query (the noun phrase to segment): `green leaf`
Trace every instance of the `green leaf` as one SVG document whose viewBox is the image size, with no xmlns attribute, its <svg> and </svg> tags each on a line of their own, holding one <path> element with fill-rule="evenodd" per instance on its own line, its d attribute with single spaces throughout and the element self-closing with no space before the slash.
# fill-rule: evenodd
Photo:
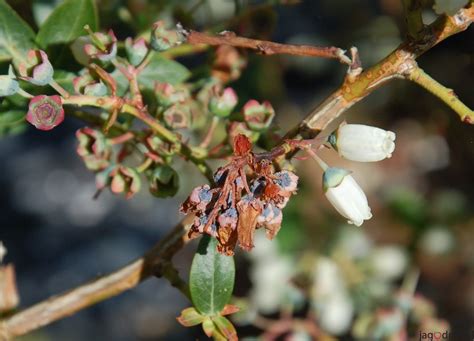
<svg viewBox="0 0 474 341">
<path fill-rule="evenodd" d="M 217 315 L 229 301 L 233 290 L 235 275 L 235 266 L 233 257 L 223 255 L 218 253 L 216 249 L 217 240 L 206 235 L 202 237 L 197 252 L 194 257 L 190 274 L 190 288 L 191 298 L 194 305 L 199 312 L 206 315 Z"/>
<path fill-rule="evenodd" d="M 29 26 L 4 0 L 0 0 L 0 61 L 4 61 L 13 59 L 15 65 L 24 60 L 29 49 L 35 48 L 34 37 L 35 39 L 35 33 Z"/>
<path fill-rule="evenodd" d="M 167 59 L 163 57 L 158 54 L 155 54 L 150 62 L 144 70 L 140 73 L 139 78 L 139 83 L 147 88 L 153 88 L 155 81 L 166 82 L 174 85 L 182 82 L 186 80 L 190 75 L 190 71 L 186 67 L 179 63 L 173 60 Z"/>
<path fill-rule="evenodd" d="M 54 10 L 41 27 L 38 33 L 36 41 L 43 49 L 53 44 L 68 43 L 85 34 L 84 27 L 85 25 L 89 25 L 93 31 L 98 29 L 98 18 L 97 9 L 93 0 L 66 0 Z"/>
<path fill-rule="evenodd" d="M 26 129 L 26 124 L 25 117 L 26 113 L 24 111 L 16 110 L 12 110 L 4 113 L 0 113 L 0 137 L 3 137 L 7 135 L 13 135 L 18 134 L 22 132 Z"/>
</svg>

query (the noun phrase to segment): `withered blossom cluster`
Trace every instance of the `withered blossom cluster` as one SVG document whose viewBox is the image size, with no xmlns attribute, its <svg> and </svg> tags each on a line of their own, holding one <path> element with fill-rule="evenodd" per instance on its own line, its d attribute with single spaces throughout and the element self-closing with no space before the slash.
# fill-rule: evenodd
<svg viewBox="0 0 474 341">
<path fill-rule="evenodd" d="M 256 229 L 265 228 L 267 239 L 273 239 L 281 228 L 283 215 L 282 211 L 292 195 L 296 193 L 298 181 L 298 177 L 293 172 L 286 170 L 275 172 L 269 160 L 265 159 L 259 160 L 251 150 L 251 143 L 245 135 L 238 135 L 234 142 L 234 157 L 227 165 L 218 169 L 215 173 L 215 184 L 212 188 L 208 185 L 197 186 L 181 206 L 182 213 L 195 213 L 195 220 L 189 232 L 189 238 L 195 238 L 204 233 L 215 237 L 218 241 L 217 249 L 221 254 L 232 255 L 237 244 L 244 250 L 249 251 L 253 248 L 254 233 Z M 245 171 L 250 170 L 249 177 Z"/>
</svg>

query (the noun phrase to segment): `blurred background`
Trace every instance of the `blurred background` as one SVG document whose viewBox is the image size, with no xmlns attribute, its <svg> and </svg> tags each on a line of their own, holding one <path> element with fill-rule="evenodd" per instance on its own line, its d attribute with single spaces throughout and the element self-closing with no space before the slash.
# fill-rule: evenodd
<svg viewBox="0 0 474 341">
<path fill-rule="evenodd" d="M 374 216 L 360 228 L 347 225 L 325 199 L 321 187 L 321 170 L 311 161 L 295 161 L 301 183 L 299 192 L 285 209 L 283 225 L 275 243 L 269 243 L 259 233 L 255 249 L 250 254 L 238 253 L 235 296 L 246 309 L 234 319 L 240 336 L 251 339 L 261 335 L 268 323 L 285 316 L 310 316 L 326 334 L 340 340 L 367 339 L 369 334 L 389 338 L 398 319 L 390 308 L 402 298 L 399 289 L 414 283 L 413 269 L 420 269 L 412 317 L 417 324 L 432 323 L 426 330 L 450 329 L 455 340 L 467 339 L 474 327 L 474 128 L 460 122 L 457 115 L 435 97 L 413 84 L 401 80 L 391 82 L 350 109 L 345 117 L 348 122 L 372 125 L 397 133 L 396 148 L 393 158 L 379 163 L 361 164 L 342 160 L 331 149 L 320 153 L 329 164 L 349 168 L 367 194 Z M 76 141 L 74 132 L 84 124 L 70 117 L 60 128 L 46 133 L 25 126 L 14 131 L 2 128 L 0 146 L 0 206 L 0 238 L 8 250 L 5 261 L 15 264 L 22 308 L 127 264 L 142 254 L 165 234 L 181 217 L 178 208 L 193 187 L 204 182 L 201 175 L 184 163 L 178 167 L 182 185 L 175 198 L 155 199 L 145 189 L 129 201 L 106 192 L 94 201 L 95 179 L 75 153 Z M 120 39 L 147 32 L 154 21 L 162 19 L 196 29 L 230 29 L 244 36 L 283 42 L 338 46 L 346 49 L 357 45 L 364 66 L 370 66 L 396 48 L 406 34 L 400 0 L 346 1 L 321 0 L 311 1 L 194 0 L 190 1 L 99 0 L 101 28 L 112 28 Z M 182 328 L 174 318 L 190 303 L 164 280 L 151 279 L 132 290 L 26 336 L 23 340 L 150 340 L 206 339 L 199 328 Z M 233 83 L 241 103 L 250 98 L 270 100 L 277 112 L 277 124 L 283 134 L 341 84 L 346 68 L 334 61 L 297 57 L 263 56 L 247 53 L 248 65 L 240 79 Z M 431 76 L 455 91 L 468 107 L 474 107 L 474 32 L 472 28 L 447 40 L 420 58 L 419 63 Z M 58 2 L 13 0 L 8 2 L 32 27 L 38 27 Z M 457 1 L 429 3 L 424 15 L 425 24 L 433 21 L 438 13 L 449 12 Z M 187 275 L 196 244 L 192 243 L 177 255 L 176 264 L 183 276 Z M 210 51 L 178 60 L 193 71 L 208 60 Z M 295 328 L 283 336 L 299 340 L 310 340 L 311 336 L 303 329 Z"/>
</svg>

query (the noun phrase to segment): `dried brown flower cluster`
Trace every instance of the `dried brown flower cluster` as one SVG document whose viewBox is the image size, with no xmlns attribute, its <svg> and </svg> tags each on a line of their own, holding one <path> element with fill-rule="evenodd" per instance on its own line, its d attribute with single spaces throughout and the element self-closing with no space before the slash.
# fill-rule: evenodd
<svg viewBox="0 0 474 341">
<path fill-rule="evenodd" d="M 290 171 L 281 171 L 275 173 L 269 159 L 258 159 L 251 150 L 252 146 L 247 137 L 239 134 L 234 140 L 234 156 L 229 164 L 218 169 L 215 175 L 216 186 L 212 188 L 208 185 L 196 187 L 181 207 L 181 211 L 185 213 L 194 213 L 196 217 L 189 233 L 190 239 L 206 233 L 218 239 L 218 252 L 228 255 L 233 255 L 236 244 L 246 251 L 253 249 L 253 235 L 255 230 L 259 228 L 265 228 L 267 237 L 272 240 L 280 229 L 282 221 L 282 210 L 286 205 L 289 199 L 297 190 L 298 177 Z M 251 169 L 250 181 L 247 180 L 246 168 Z"/>
</svg>

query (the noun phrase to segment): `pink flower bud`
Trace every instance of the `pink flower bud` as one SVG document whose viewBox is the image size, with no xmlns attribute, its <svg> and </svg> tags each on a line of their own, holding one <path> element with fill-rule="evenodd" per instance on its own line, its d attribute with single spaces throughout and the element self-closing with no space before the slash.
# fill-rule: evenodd
<svg viewBox="0 0 474 341">
<path fill-rule="evenodd" d="M 160 105 L 167 107 L 173 104 L 181 103 L 187 100 L 190 96 L 189 91 L 186 87 L 182 86 L 174 86 L 169 83 L 156 81 L 154 89 L 157 98 Z"/>
<path fill-rule="evenodd" d="M 266 101 L 261 104 L 255 100 L 250 100 L 243 106 L 243 111 L 244 119 L 250 129 L 254 130 L 259 132 L 265 130 L 269 127 L 272 122 L 275 115 L 275 112 L 273 108 L 270 103 Z"/>
<path fill-rule="evenodd" d="M 106 34 L 100 32 L 90 33 L 91 43 L 85 44 L 84 49 L 85 53 L 92 59 L 97 59 L 103 62 L 107 62 L 111 60 L 116 57 L 117 51 L 117 39 L 113 31 L 109 30 L 110 31 Z"/>
<path fill-rule="evenodd" d="M 169 30 L 165 28 L 165 24 L 163 21 L 159 21 L 154 23 L 152 29 L 150 43 L 152 48 L 156 51 L 160 52 L 164 51 L 181 43 L 183 39 L 182 35 L 176 30 Z"/>
<path fill-rule="evenodd" d="M 20 78 L 35 85 L 42 86 L 49 84 L 53 78 L 54 71 L 46 53 L 41 50 L 29 50 L 26 58 L 26 62 L 21 63 L 19 66 L 19 70 Z"/>
<path fill-rule="evenodd" d="M 63 122 L 64 118 L 64 110 L 62 106 L 62 101 L 60 96 L 55 95 L 53 96 L 40 95 L 36 96 L 30 100 L 28 112 L 26 116 L 26 120 L 33 125 L 38 129 L 43 130 L 50 130 L 58 125 Z"/>
<path fill-rule="evenodd" d="M 229 87 L 224 89 L 223 91 L 216 87 L 214 89 L 214 95 L 210 99 L 209 104 L 209 108 L 210 112 L 217 116 L 222 117 L 226 117 L 230 115 L 237 104 L 238 103 L 238 99 L 237 95 L 233 89 Z"/>
<path fill-rule="evenodd" d="M 110 190 L 115 194 L 124 193 L 126 198 L 130 198 L 134 195 L 140 190 L 141 186 L 141 180 L 139 174 L 136 170 L 122 165 L 112 166 L 96 174 L 96 184 L 98 189 L 103 189 L 108 186 L 110 186 Z"/>
<path fill-rule="evenodd" d="M 125 41 L 125 48 L 127 55 L 128 59 L 132 65 L 137 66 L 143 61 L 146 56 L 148 52 L 148 47 L 146 42 L 144 38 L 139 38 L 133 42 L 132 38 L 127 38 Z"/>
<path fill-rule="evenodd" d="M 76 94 L 80 95 L 99 96 L 97 97 L 103 96 L 107 94 L 107 88 L 105 84 L 100 80 L 95 78 L 91 73 L 87 72 L 82 75 L 74 78 L 73 82 L 73 86 Z"/>
</svg>

